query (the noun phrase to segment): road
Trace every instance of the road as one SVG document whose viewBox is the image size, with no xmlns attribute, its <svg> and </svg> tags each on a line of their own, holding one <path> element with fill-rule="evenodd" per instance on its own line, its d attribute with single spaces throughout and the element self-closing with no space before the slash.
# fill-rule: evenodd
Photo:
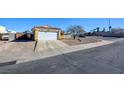
<svg viewBox="0 0 124 93">
<path fill-rule="evenodd" d="M 84 50 L 82 50 L 74 52 L 63 54 L 52 57 L 41 59 L 29 62 L 12 65 L 8 66 L 0 67 L 0 73 L 4 73 L 19 74 L 120 74 L 124 73 L 124 40 L 121 40 L 114 43 L 102 46 L 96 47 L 97 48 L 92 48 Z M 62 49 L 58 50 L 61 51 L 61 50 Z"/>
</svg>

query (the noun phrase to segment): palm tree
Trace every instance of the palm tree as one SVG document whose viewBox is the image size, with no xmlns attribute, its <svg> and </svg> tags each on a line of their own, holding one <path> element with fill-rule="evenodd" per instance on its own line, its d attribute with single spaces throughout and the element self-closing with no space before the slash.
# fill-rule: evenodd
<svg viewBox="0 0 124 93">
<path fill-rule="evenodd" d="M 109 27 L 109 31 L 111 31 L 112 27 L 110 25 Z"/>
<path fill-rule="evenodd" d="M 100 32 L 100 27 L 96 27 L 97 32 Z"/>
</svg>

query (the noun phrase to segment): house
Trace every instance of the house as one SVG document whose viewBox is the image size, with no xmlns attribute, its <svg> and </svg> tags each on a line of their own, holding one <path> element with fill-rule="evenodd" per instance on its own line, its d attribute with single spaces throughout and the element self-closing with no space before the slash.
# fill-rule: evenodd
<svg viewBox="0 0 124 93">
<path fill-rule="evenodd" d="M 25 33 L 19 32 L 15 34 L 15 40 L 32 40 L 33 35 L 29 33 Z"/>
<path fill-rule="evenodd" d="M 0 26 L 0 40 L 8 40 L 9 39 L 9 35 L 7 30 L 6 27 L 2 26 Z"/>
<path fill-rule="evenodd" d="M 5 27 L 4 26 L 0 26 L 0 40 L 7 40 L 11 41 L 15 40 L 15 35 L 16 31 L 9 30 Z"/>
<path fill-rule="evenodd" d="M 32 32 L 34 33 L 34 40 L 38 41 L 39 40 L 56 40 L 61 39 L 61 34 L 62 30 L 59 28 L 46 25 L 47 26 L 34 26 L 36 27 L 32 28 Z"/>
<path fill-rule="evenodd" d="M 114 28 L 110 31 L 113 33 L 117 34 L 121 33 L 124 33 L 124 29 L 122 28 Z"/>
<path fill-rule="evenodd" d="M 10 33 L 16 34 L 17 32 L 12 30 L 8 30 L 9 34 Z"/>
</svg>

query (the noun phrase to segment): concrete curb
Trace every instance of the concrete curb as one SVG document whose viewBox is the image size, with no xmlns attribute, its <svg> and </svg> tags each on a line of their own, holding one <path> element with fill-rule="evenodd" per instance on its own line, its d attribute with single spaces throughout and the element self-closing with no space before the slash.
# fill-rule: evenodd
<svg viewBox="0 0 124 93">
<path fill-rule="evenodd" d="M 16 64 L 16 60 L 12 60 L 14 61 L 11 61 L 0 63 L 0 68 L 2 66 L 6 66 Z"/>
</svg>

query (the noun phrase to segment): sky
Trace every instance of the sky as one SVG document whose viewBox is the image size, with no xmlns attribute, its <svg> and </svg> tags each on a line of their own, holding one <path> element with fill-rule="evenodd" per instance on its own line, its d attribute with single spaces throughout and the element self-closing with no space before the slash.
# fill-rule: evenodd
<svg viewBox="0 0 124 93">
<path fill-rule="evenodd" d="M 107 30 L 108 28 L 109 21 L 108 23 L 109 19 L 110 20 L 112 28 L 117 28 L 119 27 L 124 28 L 124 18 L 0 18 L 0 26 L 4 26 L 9 30 L 17 31 L 18 32 L 22 32 L 26 30 L 31 30 L 31 28 L 33 28 L 35 26 L 41 26 L 48 25 L 58 27 L 65 31 L 66 31 L 67 27 L 71 25 L 82 25 L 87 32 L 88 32 L 93 29 L 97 27 L 100 27 L 102 31 L 102 29 L 104 26 Z"/>
</svg>

